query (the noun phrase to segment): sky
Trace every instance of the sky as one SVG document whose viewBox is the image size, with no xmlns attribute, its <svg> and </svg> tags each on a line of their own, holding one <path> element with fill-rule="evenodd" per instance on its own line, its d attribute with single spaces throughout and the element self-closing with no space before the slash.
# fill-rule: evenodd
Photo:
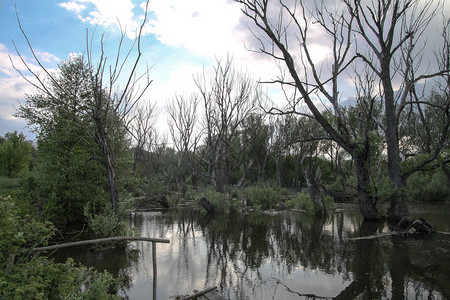
<svg viewBox="0 0 450 300">
<path fill-rule="evenodd" d="M 124 48 L 129 48 L 136 35 L 136 30 L 143 19 L 145 2 L 134 0 L 71 0 L 67 1 L 0 0 L 0 99 L 0 135 L 15 130 L 25 132 L 30 138 L 34 137 L 25 126 L 27 121 L 14 116 L 15 110 L 24 100 L 25 94 L 33 94 L 37 92 L 12 68 L 11 60 L 18 69 L 24 70 L 13 44 L 32 67 L 37 68 L 17 23 L 16 10 L 23 28 L 39 58 L 48 69 L 54 70 L 60 62 L 74 53 L 84 53 L 86 48 L 86 29 L 90 37 L 95 30 L 93 49 L 98 49 L 95 44 L 104 32 L 107 39 L 106 48 L 113 58 L 121 33 L 118 23 L 126 32 Z M 232 56 L 236 65 L 246 70 L 250 65 L 252 74 L 272 73 L 266 71 L 274 68 L 273 62 L 266 57 L 248 51 L 245 44 L 250 34 L 245 25 L 240 7 L 231 0 L 150 0 L 149 5 L 149 12 L 147 25 L 142 36 L 142 51 L 141 66 L 151 66 L 150 78 L 153 82 L 141 101 L 155 103 L 160 111 L 159 123 L 162 128 L 166 122 L 164 109 L 166 101 L 178 94 L 190 94 L 195 90 L 193 75 L 201 73 L 204 68 L 208 70 L 214 65 L 217 59 L 225 59 L 227 55 Z"/>
<path fill-rule="evenodd" d="M 231 0 L 149 0 L 149 8 L 148 21 L 142 36 L 142 50 L 141 67 L 149 66 L 152 83 L 148 91 L 141 100 L 142 104 L 155 103 L 160 113 L 157 125 L 164 131 L 167 126 L 167 113 L 165 113 L 165 103 L 176 95 L 188 95 L 196 90 L 192 75 L 201 73 L 204 68 L 209 73 L 217 59 L 225 59 L 227 55 L 233 57 L 236 66 L 246 70 L 257 80 L 267 81 L 275 78 L 280 73 L 272 58 L 249 50 L 258 46 L 248 27 L 250 21 L 242 14 L 240 5 Z M 24 30 L 41 62 L 50 70 L 55 70 L 60 62 L 75 54 L 84 53 L 86 48 L 86 34 L 91 37 L 94 32 L 94 52 L 98 47 L 102 33 L 106 36 L 105 50 L 113 58 L 121 32 L 119 26 L 127 32 L 123 48 L 128 49 L 136 35 L 136 31 L 144 15 L 145 2 L 140 0 L 0 0 L 0 101 L 0 136 L 14 130 L 25 132 L 30 139 L 35 138 L 25 126 L 25 120 L 15 117 L 15 110 L 24 100 L 24 95 L 37 93 L 32 86 L 25 81 L 12 66 L 11 60 L 20 71 L 24 69 L 15 50 L 14 45 L 33 69 L 38 69 L 29 51 L 25 40 L 19 29 L 16 12 Z M 331 50 L 321 44 L 322 36 L 317 32 L 313 37 L 312 46 L 314 58 L 319 63 Z M 270 99 L 276 102 L 278 97 L 282 97 L 281 91 L 271 87 L 267 89 Z"/>
</svg>

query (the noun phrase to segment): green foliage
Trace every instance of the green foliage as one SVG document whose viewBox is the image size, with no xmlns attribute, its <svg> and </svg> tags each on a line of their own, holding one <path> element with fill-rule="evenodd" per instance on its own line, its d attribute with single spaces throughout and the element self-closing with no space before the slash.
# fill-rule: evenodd
<svg viewBox="0 0 450 300">
<path fill-rule="evenodd" d="M 56 263 L 44 256 L 30 254 L 30 250 L 39 245 L 45 245 L 54 232 L 54 227 L 48 222 L 37 222 L 28 215 L 24 215 L 18 208 L 14 200 L 10 197 L 2 197 L 0 201 L 0 299 L 7 299 L 112 299 L 117 297 L 109 292 L 117 290 L 117 282 L 109 273 L 100 273 L 85 267 L 77 267 L 71 259 L 64 263 Z"/>
<path fill-rule="evenodd" d="M 168 197 L 169 202 L 172 206 L 176 206 L 182 202 L 183 201 L 183 197 L 182 193 L 174 192 L 172 192 Z"/>
<path fill-rule="evenodd" d="M 5 196 L 19 189 L 21 179 L 17 178 L 11 178 L 3 176 L 0 176 L 0 196 Z"/>
<path fill-rule="evenodd" d="M 90 228 L 93 232 L 96 238 L 101 238 L 119 236 L 124 236 L 128 235 L 128 225 L 124 219 L 125 211 L 125 207 L 120 207 L 118 213 L 112 213 L 110 209 L 105 209 L 100 212 L 96 214 L 89 202 L 84 209 L 84 214 Z"/>
<path fill-rule="evenodd" d="M 83 208 L 88 201 L 95 202 L 98 209 L 108 205 L 107 183 L 102 165 L 97 160 L 91 160 L 92 145 L 86 141 L 86 134 L 71 121 L 63 119 L 57 121 L 59 125 L 44 135 L 38 136 L 38 149 L 35 170 L 24 186 L 23 197 L 40 210 L 42 219 L 49 220 L 59 227 L 84 222 Z"/>
<path fill-rule="evenodd" d="M 27 96 L 26 104 L 20 106 L 16 115 L 25 118 L 36 131 L 38 138 L 38 153 L 34 175 L 35 184 L 27 185 L 30 189 L 26 190 L 26 196 L 42 213 L 44 219 L 49 219 L 59 226 L 83 222 L 83 208 L 87 202 L 95 200 L 98 205 L 103 201 L 103 206 L 112 205 L 115 210 L 118 206 L 118 192 L 124 193 L 133 186 L 131 171 L 132 163 L 129 140 L 123 124 L 123 113 L 114 102 L 114 95 L 110 95 L 100 86 L 94 71 L 87 65 L 82 56 L 76 56 L 62 62 L 58 67 L 58 71 L 46 87 L 47 91 Z M 98 199 L 109 197 L 110 201 Z M 115 174 L 108 178 L 107 174 Z"/>
<path fill-rule="evenodd" d="M 26 141 L 26 136 L 22 133 L 18 134 L 16 130 L 15 132 L 5 134 L 5 141 L 0 144 L 0 174 L 9 177 L 18 177 L 22 175 L 28 171 L 29 164 L 31 157 L 31 150 L 32 148 L 30 143 Z"/>
<path fill-rule="evenodd" d="M 326 195 L 322 198 L 324 198 L 324 200 L 327 211 L 332 211 L 336 209 L 337 207 L 337 206 L 334 201 L 333 197 L 329 195 Z"/>
<path fill-rule="evenodd" d="M 204 197 L 213 204 L 214 207 L 217 212 L 227 212 L 230 206 L 230 202 L 227 196 L 227 195 L 220 193 L 216 191 L 212 188 L 207 188 L 201 193 L 197 199 L 197 202 L 200 198 Z"/>
<path fill-rule="evenodd" d="M 102 299 L 119 299 L 116 295 L 110 293 L 116 289 L 117 281 L 108 273 L 100 273 L 90 268 L 76 266 L 71 259 L 64 263 L 55 263 L 45 257 L 33 257 L 23 263 L 17 264 L 12 268 L 1 278 L 0 287 L 1 292 L 0 297 L 6 299 Z"/>
<path fill-rule="evenodd" d="M 372 184 L 370 187 L 370 194 L 375 198 L 382 203 L 385 203 L 389 201 L 396 190 L 394 183 L 390 180 L 390 178 L 386 176 L 387 177 L 382 177 L 379 179 L 375 181 L 375 185 Z"/>
<path fill-rule="evenodd" d="M 247 202 L 248 206 L 259 206 L 263 209 L 270 209 L 274 205 L 281 201 L 282 197 L 280 190 L 276 190 L 272 187 L 250 186 L 245 188 L 244 192 Z"/>
<path fill-rule="evenodd" d="M 286 205 L 291 209 L 303 210 L 309 213 L 314 213 L 315 211 L 314 205 L 311 199 L 310 195 L 304 192 L 300 192 L 293 198 L 286 201 Z"/>
<path fill-rule="evenodd" d="M 439 202 L 450 201 L 450 196 L 448 183 L 447 178 L 443 171 L 440 169 L 435 171 L 425 172 L 418 172 L 413 174 L 408 178 L 406 190 L 406 195 L 408 200 L 411 201 Z"/>
</svg>

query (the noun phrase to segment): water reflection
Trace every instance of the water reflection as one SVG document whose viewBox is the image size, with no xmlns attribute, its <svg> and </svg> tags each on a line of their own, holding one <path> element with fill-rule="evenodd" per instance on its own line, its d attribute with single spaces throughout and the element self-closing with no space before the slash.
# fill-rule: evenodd
<svg viewBox="0 0 450 300">
<path fill-rule="evenodd" d="M 239 214 L 226 214 L 207 215 L 191 210 L 173 210 L 166 212 L 133 213 L 130 223 L 139 229 L 142 236 L 146 236 L 171 239 L 171 244 L 157 244 L 158 274 L 158 299 L 173 298 L 216 285 L 222 294 L 229 299 L 396 299 L 412 298 L 448 299 L 450 295 L 450 265 L 448 261 L 450 245 L 450 236 L 438 233 L 429 238 L 388 236 L 375 239 L 349 240 L 355 237 L 372 235 L 387 230 L 387 224 L 372 222 L 363 222 L 357 210 L 346 210 L 324 217 L 292 212 L 252 213 L 244 218 Z M 111 265 L 109 271 L 128 275 L 130 285 L 122 293 L 130 299 L 148 299 L 152 292 L 152 276 L 151 243 L 135 242 L 132 247 L 140 252 L 137 258 L 130 259 L 125 255 L 111 255 L 101 263 Z M 441 226 L 448 226 L 448 218 Z"/>
</svg>

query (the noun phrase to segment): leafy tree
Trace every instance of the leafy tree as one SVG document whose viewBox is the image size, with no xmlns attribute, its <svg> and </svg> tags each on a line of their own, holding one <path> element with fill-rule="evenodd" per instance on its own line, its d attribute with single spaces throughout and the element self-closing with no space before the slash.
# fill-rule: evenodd
<svg viewBox="0 0 450 300">
<path fill-rule="evenodd" d="M 63 115 L 77 124 L 98 148 L 96 155 L 92 158 L 99 161 L 104 167 L 108 183 L 108 189 L 112 213 L 117 212 L 119 201 L 119 190 L 117 181 L 115 137 L 123 131 L 129 121 L 128 115 L 152 82 L 148 78 L 148 68 L 142 75 L 138 74 L 137 67 L 141 57 L 141 34 L 147 19 L 148 1 L 143 19 L 137 35 L 136 44 L 136 55 L 129 74 L 124 76 L 122 72 L 130 57 L 133 57 L 131 48 L 125 56 L 121 58 L 122 43 L 126 33 L 122 33 L 115 59 L 112 65 L 108 65 L 109 61 L 104 51 L 104 35 L 100 42 L 100 59 L 95 63 L 92 56 L 92 44 L 87 46 L 86 59 L 82 56 L 73 57 L 59 65 L 59 73 L 52 73 L 44 67 L 34 50 L 20 23 L 19 26 L 26 40 L 34 59 L 41 69 L 46 77 L 44 79 L 35 72 L 22 56 L 18 49 L 16 50 L 27 71 L 34 76 L 35 81 L 31 81 L 23 73 L 20 68 L 15 67 L 25 80 L 38 89 L 39 94 L 28 97 L 27 103 L 19 108 L 18 115 L 27 119 L 29 124 L 41 126 L 43 131 L 47 125 L 51 124 L 54 115 Z M 146 80 L 143 85 L 139 88 L 140 79 Z M 123 89 L 118 86 L 119 82 L 125 82 Z"/>
<path fill-rule="evenodd" d="M 5 134 L 5 139 L 0 145 L 0 174 L 9 177 L 16 177 L 22 174 L 28 170 L 32 147 L 30 143 L 26 139 L 25 135 L 22 133 L 18 134 L 16 130 L 15 132 Z"/>
<path fill-rule="evenodd" d="M 74 170 L 71 159 L 83 159 L 85 160 L 75 164 L 81 167 L 83 163 L 91 162 L 85 166 L 93 166 L 91 161 L 96 161 L 103 170 L 107 181 L 108 193 L 110 198 L 112 210 L 116 211 L 118 207 L 118 198 L 119 186 L 117 180 L 118 157 L 128 145 L 122 116 L 113 109 L 114 102 L 105 91 L 99 92 L 95 86 L 92 71 L 80 55 L 63 62 L 59 66 L 59 76 L 52 79 L 46 87 L 47 93 L 41 93 L 27 96 L 27 102 L 19 107 L 18 115 L 27 119 L 29 124 L 35 126 L 41 146 L 45 148 L 42 153 L 54 153 L 46 156 L 51 160 L 61 159 L 60 164 L 68 168 L 65 176 Z M 77 158 L 72 157 L 81 152 L 85 152 Z M 52 146 L 55 142 L 59 149 Z M 65 137 L 65 130 L 69 133 Z"/>
</svg>

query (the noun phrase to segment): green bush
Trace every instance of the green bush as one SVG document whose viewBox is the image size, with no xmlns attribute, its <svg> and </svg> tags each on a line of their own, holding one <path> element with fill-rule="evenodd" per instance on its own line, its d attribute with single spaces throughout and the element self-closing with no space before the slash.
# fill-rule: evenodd
<svg viewBox="0 0 450 300">
<path fill-rule="evenodd" d="M 225 194 L 220 193 L 211 188 L 207 188 L 198 196 L 197 201 L 203 197 L 205 197 L 208 201 L 212 203 L 214 207 L 216 212 L 224 212 L 228 211 L 230 206 L 230 202 L 228 198 Z"/>
<path fill-rule="evenodd" d="M 304 210 L 310 213 L 314 213 L 315 209 L 314 210 L 314 205 L 311 199 L 310 195 L 304 192 L 300 192 L 293 198 L 286 201 L 286 205 L 291 209 Z"/>
<path fill-rule="evenodd" d="M 37 246 L 45 245 L 54 232 L 54 227 L 48 222 L 38 222 L 21 212 L 12 197 L 1 197 L 0 202 L 0 264 L 1 268 L 0 277 L 0 299 L 110 299 L 117 298 L 114 292 L 118 289 L 117 281 L 108 273 L 99 273 L 89 268 L 75 266 L 73 261 L 69 260 L 65 263 L 56 263 L 44 256 L 31 254 L 30 250 Z"/>
<path fill-rule="evenodd" d="M 123 236 L 128 235 L 128 227 L 121 213 L 112 213 L 111 210 L 104 210 L 103 212 L 96 214 L 90 211 L 89 204 L 85 208 L 85 216 L 88 223 L 89 227 L 93 232 L 96 238 L 101 238 L 119 236 Z"/>
<path fill-rule="evenodd" d="M 442 170 L 438 170 L 431 172 L 425 173 L 417 172 L 410 176 L 407 182 L 406 192 L 406 196 L 409 201 L 441 202 L 450 201 L 449 189 L 446 176 Z"/>
<path fill-rule="evenodd" d="M 334 201 L 333 197 L 329 195 L 325 195 L 324 198 L 325 205 L 327 210 L 330 211 L 336 210 L 337 206 Z"/>
<path fill-rule="evenodd" d="M 21 179 L 19 178 L 9 178 L 4 176 L 0 176 L 0 196 L 5 196 L 11 193 L 16 190 L 20 187 L 20 183 Z"/>
<path fill-rule="evenodd" d="M 183 195 L 182 194 L 177 192 L 173 192 L 168 196 L 168 200 L 171 205 L 173 206 L 177 206 L 181 203 L 183 199 Z"/>
<path fill-rule="evenodd" d="M 248 206 L 259 206 L 263 209 L 270 209 L 272 206 L 277 204 L 282 199 L 282 195 L 280 190 L 276 190 L 270 187 L 252 186 L 248 186 L 250 187 L 245 188 L 244 192 L 247 202 Z"/>
</svg>

